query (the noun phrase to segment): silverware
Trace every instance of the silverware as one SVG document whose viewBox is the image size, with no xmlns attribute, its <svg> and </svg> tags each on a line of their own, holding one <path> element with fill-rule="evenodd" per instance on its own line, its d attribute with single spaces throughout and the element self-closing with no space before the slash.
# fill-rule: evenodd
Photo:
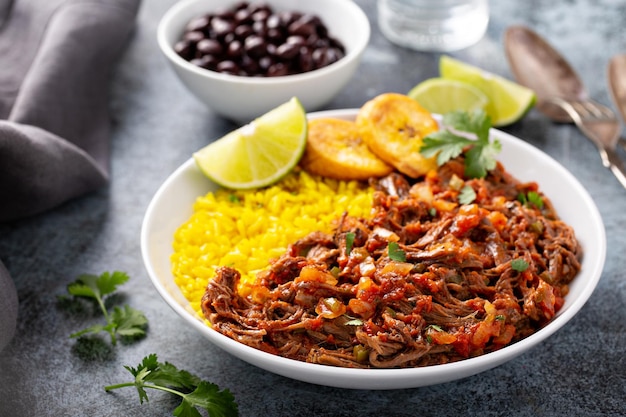
<svg viewBox="0 0 626 417">
<path fill-rule="evenodd" d="M 574 122 L 577 126 L 597 148 L 604 166 L 612 172 L 625 189 L 626 187 L 626 168 L 616 151 L 620 136 L 621 125 L 613 110 L 589 98 L 588 94 L 580 78 L 569 64 L 556 50 L 537 34 L 528 28 L 521 26 L 512 26 L 505 32 L 505 49 L 513 74 L 520 83 L 535 91 L 537 98 L 537 109 L 554 121 L 563 122 Z M 620 89 L 620 94 L 626 91 Z"/>
<path fill-rule="evenodd" d="M 608 77 L 611 94 L 614 102 L 617 108 L 620 112 L 623 120 L 626 121 L 626 55 L 616 55 L 610 60 L 608 68 Z M 626 139 L 620 137 L 620 144 L 626 151 Z"/>
<path fill-rule="evenodd" d="M 626 187 L 626 167 L 616 151 L 616 146 L 620 138 L 621 125 L 614 113 L 611 109 L 590 99 L 578 101 L 571 101 L 560 98 L 554 98 L 549 101 L 558 106 L 566 112 L 576 125 L 594 144 L 598 150 L 604 166 L 610 170 L 620 182 L 625 189 Z"/>
</svg>

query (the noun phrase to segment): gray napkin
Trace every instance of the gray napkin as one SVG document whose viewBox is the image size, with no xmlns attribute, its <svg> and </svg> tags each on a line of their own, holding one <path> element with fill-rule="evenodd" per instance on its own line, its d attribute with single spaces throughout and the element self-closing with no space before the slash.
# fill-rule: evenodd
<svg viewBox="0 0 626 417">
<path fill-rule="evenodd" d="M 0 223 L 40 213 L 107 184 L 109 175 L 109 131 L 108 94 L 109 80 L 134 27 L 140 0 L 0 0 Z M 0 265 L 0 315 L 12 300 L 11 287 L 2 283 L 8 279 L 8 274 Z M 9 319 L 13 316 L 1 314 L 0 321 Z M 9 328 L 0 322 L 0 329 L 3 333 Z M 3 335 L 0 339 L 0 350 L 5 342 Z"/>
</svg>

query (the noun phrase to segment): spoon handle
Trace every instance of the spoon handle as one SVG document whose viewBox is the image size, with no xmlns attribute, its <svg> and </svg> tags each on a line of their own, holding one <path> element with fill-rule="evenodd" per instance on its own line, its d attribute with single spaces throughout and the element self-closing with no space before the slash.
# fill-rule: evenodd
<svg viewBox="0 0 626 417">
<path fill-rule="evenodd" d="M 609 163 L 609 167 L 608 167 L 625 189 L 626 187 L 626 168 L 623 162 L 619 157 L 616 152 L 612 149 L 604 149 L 606 150 Z"/>
</svg>

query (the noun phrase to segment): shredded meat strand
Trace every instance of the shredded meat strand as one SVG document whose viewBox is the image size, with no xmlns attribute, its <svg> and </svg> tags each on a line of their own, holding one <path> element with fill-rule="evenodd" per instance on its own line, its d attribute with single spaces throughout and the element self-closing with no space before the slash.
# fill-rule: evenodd
<svg viewBox="0 0 626 417">
<path fill-rule="evenodd" d="M 241 296 L 238 290 L 240 273 L 224 266 L 209 283 L 202 301 L 202 310 L 214 329 L 240 342 L 271 353 L 298 360 L 333 366 L 363 368 L 398 368 L 447 363 L 487 353 L 519 340 L 535 332 L 551 320 L 563 305 L 568 286 L 580 269 L 582 251 L 573 230 L 559 219 L 548 199 L 540 193 L 535 183 L 520 183 L 499 165 L 484 179 L 463 180 L 476 192 L 476 200 L 463 206 L 458 203 L 458 182 L 463 176 L 463 160 L 457 157 L 417 182 L 396 173 L 371 183 L 375 190 L 371 220 L 342 216 L 333 234 L 314 232 L 290 246 L 286 254 L 274 261 Z M 517 196 L 538 193 L 542 198 L 542 208 L 521 202 Z M 396 243 L 403 259 L 391 255 L 390 242 Z"/>
</svg>

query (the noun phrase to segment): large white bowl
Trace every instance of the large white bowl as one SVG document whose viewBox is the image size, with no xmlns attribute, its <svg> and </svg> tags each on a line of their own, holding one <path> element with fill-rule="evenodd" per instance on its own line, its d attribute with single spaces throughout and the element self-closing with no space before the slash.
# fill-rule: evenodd
<svg viewBox="0 0 626 417">
<path fill-rule="evenodd" d="M 191 216 L 193 204 L 196 198 L 218 188 L 196 168 L 194 161 L 190 159 L 174 172 L 159 189 L 148 207 L 142 227 L 141 238 L 142 257 L 152 282 L 165 301 L 182 317 L 214 344 L 245 361 L 264 369 L 291 378 L 312 383 L 343 388 L 364 389 L 387 389 L 410 388 L 440 383 L 462 378 L 487 370 L 514 358 L 540 343 L 568 322 L 581 308 L 591 295 L 601 276 L 606 254 L 606 240 L 604 226 L 597 207 L 581 184 L 561 165 L 543 152 L 523 141 L 498 130 L 492 130 L 492 136 L 502 141 L 502 151 L 498 158 L 512 174 L 522 181 L 537 181 L 541 189 L 551 200 L 560 217 L 573 227 L 584 251 L 581 271 L 572 283 L 564 305 L 555 318 L 545 327 L 523 340 L 485 355 L 448 364 L 406 369 L 351 369 L 306 363 L 269 354 L 237 342 L 213 330 L 198 318 L 174 282 L 170 260 L 174 231 Z M 358 110 L 341 110 L 313 113 L 310 118 L 323 116 L 353 119 Z"/>
<path fill-rule="evenodd" d="M 241 123 L 246 123 L 294 97 L 298 97 L 307 111 L 317 110 L 330 101 L 349 81 L 358 67 L 363 52 L 368 44 L 370 36 L 370 26 L 367 16 L 352 0 L 265 0 L 275 11 L 297 11 L 315 14 L 321 18 L 332 36 L 341 41 L 346 49 L 346 55 L 338 61 L 328 66 L 306 73 L 277 77 L 249 77 L 228 75 L 200 68 L 183 59 L 174 51 L 173 46 L 180 39 L 186 25 L 191 19 L 213 11 L 230 7 L 241 0 L 182 0 L 170 8 L 161 19 L 157 31 L 157 39 L 160 48 L 183 83 L 197 98 L 218 114 Z"/>
</svg>

